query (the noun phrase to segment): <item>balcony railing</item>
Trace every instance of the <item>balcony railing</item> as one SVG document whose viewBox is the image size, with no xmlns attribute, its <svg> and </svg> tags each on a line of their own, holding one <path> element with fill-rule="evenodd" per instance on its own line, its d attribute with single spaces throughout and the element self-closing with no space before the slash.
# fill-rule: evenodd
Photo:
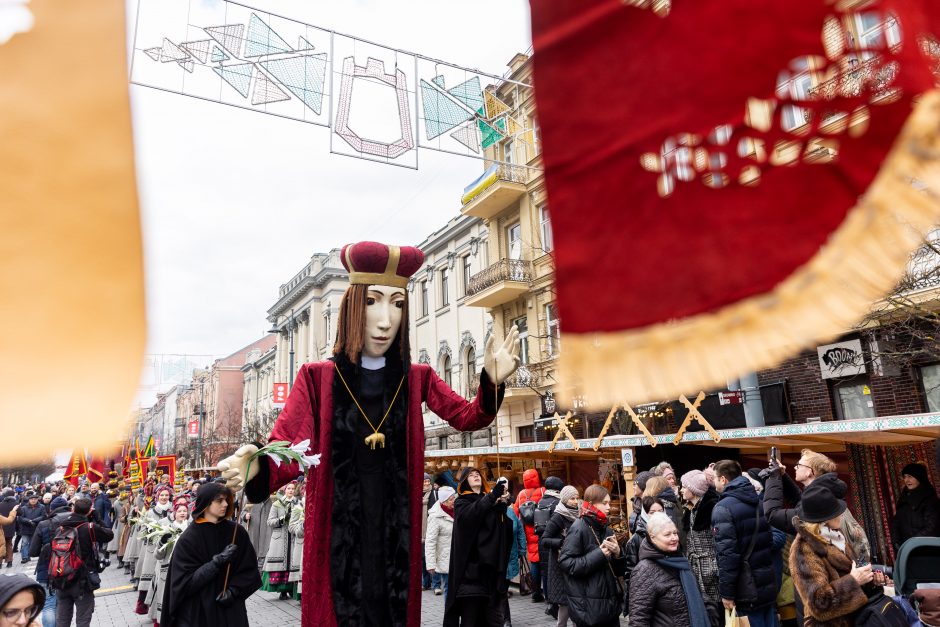
<svg viewBox="0 0 940 627">
<path fill-rule="evenodd" d="M 855 67 L 819 84 L 808 90 L 808 99 L 825 101 L 832 100 L 837 97 L 858 97 L 866 90 L 874 100 L 889 95 L 891 86 L 896 78 L 899 68 L 896 62 L 885 63 L 883 56 L 877 55 L 858 63 Z M 805 120 L 809 122 L 812 117 L 812 110 L 805 108 L 803 112 Z M 823 120 L 833 117 L 838 112 L 830 111 L 824 111 L 822 115 Z"/>
<path fill-rule="evenodd" d="M 470 202 L 491 186 L 500 181 L 505 181 L 514 183 L 525 184 L 527 177 L 526 168 L 519 166 L 515 166 L 508 164 L 495 164 L 486 169 L 484 173 L 465 188 L 464 193 L 461 199 L 462 204 L 465 205 Z"/>
<path fill-rule="evenodd" d="M 471 277 L 467 291 L 467 296 L 473 296 L 503 281 L 528 282 L 532 281 L 532 271 L 531 262 L 520 260 L 503 259 Z"/>
</svg>

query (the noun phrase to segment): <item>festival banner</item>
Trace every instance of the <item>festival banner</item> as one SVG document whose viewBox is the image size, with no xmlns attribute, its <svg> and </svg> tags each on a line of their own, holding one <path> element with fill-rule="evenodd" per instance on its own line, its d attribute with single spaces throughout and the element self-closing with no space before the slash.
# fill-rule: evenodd
<svg viewBox="0 0 940 627">
<path fill-rule="evenodd" d="M 289 383 L 273 383 L 273 392 L 272 405 L 274 408 L 283 409 L 286 403 L 289 389 Z"/>
<path fill-rule="evenodd" d="M 88 473 L 88 469 L 84 449 L 74 449 L 68 466 L 63 478 L 68 481 L 74 486 L 78 486 L 80 478 Z"/>
<path fill-rule="evenodd" d="M 532 2 L 535 95 L 542 137 L 545 180 L 554 235 L 557 298 L 563 335 L 556 392 L 563 406 L 579 393 L 592 408 L 673 397 L 694 390 L 724 387 L 730 378 L 772 366 L 802 349 L 842 334 L 902 277 L 911 251 L 940 220 L 940 92 L 935 87 L 940 47 L 940 16 L 934 0 L 879 0 L 841 3 L 824 0 L 699 2 L 586 0 L 582 2 Z"/>
<path fill-rule="evenodd" d="M 199 439 L 199 418 L 188 421 L 188 428 L 187 437 L 190 439 Z"/>
</svg>

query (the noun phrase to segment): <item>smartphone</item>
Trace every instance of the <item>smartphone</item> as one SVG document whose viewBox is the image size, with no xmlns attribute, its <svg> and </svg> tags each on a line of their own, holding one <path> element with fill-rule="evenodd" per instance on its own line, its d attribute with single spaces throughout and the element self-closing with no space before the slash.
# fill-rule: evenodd
<svg viewBox="0 0 940 627">
<path fill-rule="evenodd" d="M 768 454 L 768 460 L 770 464 L 779 464 L 778 451 L 777 446 L 772 446 Z"/>
</svg>

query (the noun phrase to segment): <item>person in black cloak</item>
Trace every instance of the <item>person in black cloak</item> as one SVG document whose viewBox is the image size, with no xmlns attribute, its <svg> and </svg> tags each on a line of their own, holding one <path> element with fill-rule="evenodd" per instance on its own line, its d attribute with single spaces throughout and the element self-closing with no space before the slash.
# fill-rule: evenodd
<svg viewBox="0 0 940 627">
<path fill-rule="evenodd" d="M 454 506 L 455 512 L 449 572 L 448 594 L 445 603 L 444 627 L 503 627 L 502 601 L 508 591 L 508 581 L 505 577 L 513 538 L 513 521 L 505 514 L 511 497 L 508 491 L 508 480 L 501 477 L 489 492 L 479 469 L 468 467 L 462 474 L 458 487 L 458 496 Z"/>
<path fill-rule="evenodd" d="M 209 482 L 199 487 L 193 512 L 193 523 L 179 536 L 168 568 L 160 626 L 165 627 L 245 627 L 249 625 L 245 604 L 246 599 L 262 586 L 262 581 L 257 566 L 257 558 L 247 532 L 230 518 L 234 515 L 234 496 L 230 489 L 219 483 Z M 227 565 L 231 566 L 226 582 Z"/>
</svg>

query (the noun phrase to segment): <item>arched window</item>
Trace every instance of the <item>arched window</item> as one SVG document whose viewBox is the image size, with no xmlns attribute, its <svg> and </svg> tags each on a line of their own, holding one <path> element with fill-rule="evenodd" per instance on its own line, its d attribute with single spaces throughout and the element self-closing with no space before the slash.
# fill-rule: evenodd
<svg viewBox="0 0 940 627">
<path fill-rule="evenodd" d="M 450 355 L 445 355 L 442 361 L 441 370 L 441 374 L 442 378 L 448 385 L 452 387 L 452 371 L 451 373 L 452 364 Z"/>
<path fill-rule="evenodd" d="M 472 386 L 477 373 L 476 368 L 476 355 L 473 347 L 468 347 L 465 354 L 464 367 L 464 379 L 467 383 L 468 389 Z"/>
</svg>

